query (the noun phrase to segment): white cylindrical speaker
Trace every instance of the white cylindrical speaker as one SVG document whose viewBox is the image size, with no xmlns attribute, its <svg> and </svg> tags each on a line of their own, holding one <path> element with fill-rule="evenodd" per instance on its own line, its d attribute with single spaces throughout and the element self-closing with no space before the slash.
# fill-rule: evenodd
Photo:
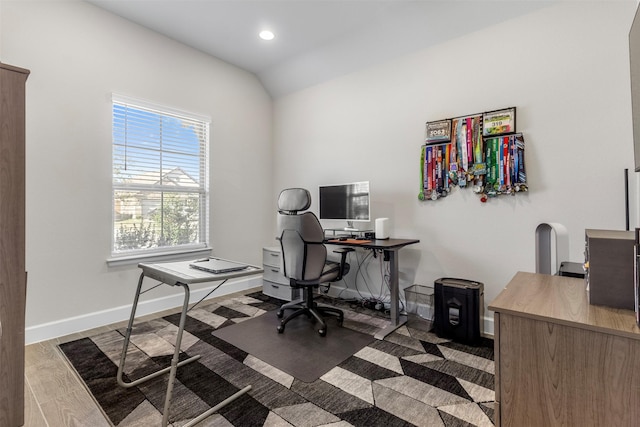
<svg viewBox="0 0 640 427">
<path fill-rule="evenodd" d="M 375 238 L 378 239 L 388 239 L 389 237 L 389 219 L 387 218 L 377 218 L 375 221 Z"/>
</svg>

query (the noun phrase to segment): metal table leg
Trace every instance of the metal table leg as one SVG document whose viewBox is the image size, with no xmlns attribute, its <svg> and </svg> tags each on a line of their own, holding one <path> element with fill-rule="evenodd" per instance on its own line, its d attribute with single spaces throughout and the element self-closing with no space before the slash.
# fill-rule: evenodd
<svg viewBox="0 0 640 427">
<path fill-rule="evenodd" d="M 186 316 L 188 309 L 190 293 L 188 285 L 180 283 L 176 284 L 183 287 L 185 294 L 183 305 L 176 341 L 174 354 L 171 362 L 171 366 L 162 369 L 131 382 L 125 382 L 122 377 L 133 324 L 144 277 L 144 272 L 140 276 L 125 337 L 124 343 L 117 374 L 117 382 L 121 387 L 129 388 L 169 372 L 169 376 L 163 414 L 163 427 L 166 427 L 168 423 L 169 410 L 177 368 L 184 365 L 199 359 L 200 355 L 194 356 L 179 363 L 179 357 L 181 345 L 182 335 L 184 328 Z"/>
<path fill-rule="evenodd" d="M 129 388 L 169 372 L 169 376 L 167 386 L 163 411 L 163 417 L 162 426 L 166 427 L 168 423 L 173 388 L 177 372 L 177 368 L 199 359 L 200 355 L 194 356 L 179 363 L 179 358 L 182 338 L 187 314 L 189 310 L 190 291 L 188 285 L 183 283 L 177 282 L 172 286 L 182 286 L 185 294 L 176 340 L 175 350 L 170 366 L 162 369 L 131 382 L 125 382 L 122 378 L 134 320 L 141 292 L 144 275 L 144 271 L 140 276 L 125 336 L 124 343 L 117 374 L 117 382 L 121 387 Z M 183 426 L 184 427 L 190 427 L 198 423 L 251 390 L 251 384 L 235 393 L 223 401 L 203 413 Z M 214 291 L 227 280 L 225 280 L 197 303 L 200 302 Z"/>
</svg>

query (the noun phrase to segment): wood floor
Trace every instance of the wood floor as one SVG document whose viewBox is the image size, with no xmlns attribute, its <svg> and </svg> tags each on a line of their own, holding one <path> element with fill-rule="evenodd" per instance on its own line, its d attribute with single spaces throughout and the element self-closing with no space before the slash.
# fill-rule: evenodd
<svg viewBox="0 0 640 427">
<path fill-rule="evenodd" d="M 85 426 L 108 427 L 109 424 L 92 398 L 65 360 L 57 347 L 59 343 L 73 340 L 97 333 L 98 329 L 84 333 L 25 346 L 25 427 L 31 427 L 50 426 L 48 427 Z"/>
<path fill-rule="evenodd" d="M 67 362 L 57 346 L 63 343 L 94 335 L 98 333 L 119 328 L 126 328 L 127 321 L 122 321 L 114 324 L 26 346 L 25 355 L 25 427 L 109 427 L 110 424 Z M 181 308 L 177 308 L 137 318 L 135 322 L 147 320 L 174 313 L 179 312 Z M 228 298 L 234 294 L 229 294 L 209 300 L 214 301 L 218 298 Z M 241 291 L 238 295 L 244 294 L 251 291 Z"/>
</svg>

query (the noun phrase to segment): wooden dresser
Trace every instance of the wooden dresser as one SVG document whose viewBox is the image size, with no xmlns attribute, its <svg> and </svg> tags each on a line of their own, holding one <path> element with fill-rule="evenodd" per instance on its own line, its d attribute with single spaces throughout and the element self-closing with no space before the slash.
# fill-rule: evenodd
<svg viewBox="0 0 640 427">
<path fill-rule="evenodd" d="M 0 426 L 7 427 L 21 426 L 24 422 L 24 360 L 26 283 L 25 262 L 25 83 L 30 71 L 0 63 Z"/>
<path fill-rule="evenodd" d="M 640 418 L 640 330 L 636 325 L 633 311 L 592 305 L 588 303 L 585 281 L 583 279 L 518 272 L 488 308 L 494 312 L 495 360 L 496 426 L 639 426 Z"/>
</svg>

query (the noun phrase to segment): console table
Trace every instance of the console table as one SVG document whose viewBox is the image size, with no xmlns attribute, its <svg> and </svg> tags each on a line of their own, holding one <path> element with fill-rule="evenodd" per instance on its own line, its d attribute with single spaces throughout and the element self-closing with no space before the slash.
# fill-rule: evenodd
<svg viewBox="0 0 640 427">
<path fill-rule="evenodd" d="M 390 310 L 391 324 L 387 327 L 375 334 L 375 339 L 382 339 L 407 322 L 407 316 L 399 314 L 399 284 L 398 253 L 403 247 L 420 242 L 416 239 L 392 239 L 366 240 L 359 240 L 351 239 L 343 241 L 339 240 L 327 240 L 325 244 L 339 245 L 353 247 L 358 247 L 383 251 L 386 259 L 388 257 L 390 274 L 390 299 L 391 297 Z"/>
<path fill-rule="evenodd" d="M 219 281 L 220 283 L 204 297 L 191 307 L 191 309 L 216 290 L 229 279 L 263 273 L 261 268 L 249 265 L 245 269 L 231 272 L 215 274 L 194 269 L 188 265 L 194 261 L 175 262 L 148 264 L 142 263 L 137 266 L 142 269 L 138 283 L 126 332 L 117 373 L 117 382 L 121 387 L 129 388 L 169 372 L 164 405 L 162 426 L 166 427 L 168 423 L 169 411 L 177 368 L 200 359 L 200 354 L 179 362 L 182 336 L 184 329 L 187 312 L 189 311 L 190 285 L 198 283 Z M 176 339 L 175 350 L 170 366 L 159 370 L 131 382 L 124 381 L 123 376 L 126 357 L 140 295 L 163 284 L 182 287 L 184 292 L 184 300 Z M 250 384 L 186 424 L 182 427 L 192 426 L 206 418 L 251 389 Z M 156 280 L 161 283 L 142 291 L 142 286 L 145 276 Z"/>
<path fill-rule="evenodd" d="M 636 426 L 640 417 L 640 328 L 636 325 L 634 311 L 589 305 L 584 279 L 518 272 L 488 308 L 494 311 L 495 367 L 495 420 L 497 426 Z"/>
</svg>

